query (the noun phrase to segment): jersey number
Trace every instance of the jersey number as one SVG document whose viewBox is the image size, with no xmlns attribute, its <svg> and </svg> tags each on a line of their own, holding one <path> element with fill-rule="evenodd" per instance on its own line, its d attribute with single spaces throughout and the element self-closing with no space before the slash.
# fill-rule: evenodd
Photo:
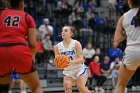
<svg viewBox="0 0 140 93">
<path fill-rule="evenodd" d="M 136 19 L 136 17 L 134 16 L 131 22 L 131 25 L 134 25 L 136 28 L 138 25 Z"/>
<path fill-rule="evenodd" d="M 6 24 L 7 28 L 9 26 L 13 26 L 18 27 L 19 25 L 19 23 L 20 17 L 16 16 L 13 17 L 13 19 L 12 16 L 7 16 L 4 20 L 4 24 Z M 11 20 L 12 18 L 13 20 Z"/>
<path fill-rule="evenodd" d="M 68 57 L 70 58 L 68 59 L 73 60 L 73 57 L 71 56 Z"/>
</svg>

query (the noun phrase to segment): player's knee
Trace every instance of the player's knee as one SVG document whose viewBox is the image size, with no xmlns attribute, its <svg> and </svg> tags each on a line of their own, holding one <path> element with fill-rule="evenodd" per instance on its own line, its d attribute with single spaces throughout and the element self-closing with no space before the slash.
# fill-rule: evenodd
<svg viewBox="0 0 140 93">
<path fill-rule="evenodd" d="M 127 80 L 123 79 L 120 80 L 119 79 L 117 85 L 120 85 L 125 87 L 127 84 Z"/>
<path fill-rule="evenodd" d="M 64 85 L 65 90 L 66 89 L 70 89 L 72 86 L 73 85 L 69 82 L 65 82 Z"/>
<path fill-rule="evenodd" d="M 3 93 L 7 93 L 9 89 L 9 84 L 0 84 L 0 93 L 5 92 Z"/>
<path fill-rule="evenodd" d="M 24 84 L 24 81 L 20 79 L 19 82 L 20 84 Z"/>
<path fill-rule="evenodd" d="M 83 90 L 85 86 L 81 84 L 77 84 L 77 89 L 79 90 Z"/>
<path fill-rule="evenodd" d="M 40 84 L 37 84 L 30 86 L 31 91 L 33 91 L 33 92 L 41 88 L 41 85 Z"/>
</svg>

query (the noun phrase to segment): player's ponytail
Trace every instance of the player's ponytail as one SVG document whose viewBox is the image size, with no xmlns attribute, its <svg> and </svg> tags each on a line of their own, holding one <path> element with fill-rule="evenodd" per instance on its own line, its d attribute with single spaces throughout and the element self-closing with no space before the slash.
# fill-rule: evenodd
<svg viewBox="0 0 140 93">
<path fill-rule="evenodd" d="M 76 34 L 76 30 L 75 27 L 71 26 L 70 25 L 70 29 L 73 34 L 72 37 L 73 39 L 75 32 Z"/>
<path fill-rule="evenodd" d="M 136 18 L 138 26 L 140 26 L 140 7 L 136 15 Z"/>
</svg>

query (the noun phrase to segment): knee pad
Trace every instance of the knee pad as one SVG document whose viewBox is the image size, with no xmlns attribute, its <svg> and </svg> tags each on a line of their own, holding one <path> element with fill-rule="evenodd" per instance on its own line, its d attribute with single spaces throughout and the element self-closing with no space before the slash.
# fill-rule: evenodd
<svg viewBox="0 0 140 93">
<path fill-rule="evenodd" d="M 0 93 L 8 93 L 9 89 L 9 84 L 0 84 Z"/>
</svg>

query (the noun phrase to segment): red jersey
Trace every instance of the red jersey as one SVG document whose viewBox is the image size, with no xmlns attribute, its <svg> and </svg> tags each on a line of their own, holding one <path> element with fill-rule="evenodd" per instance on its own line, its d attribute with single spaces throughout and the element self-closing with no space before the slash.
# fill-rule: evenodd
<svg viewBox="0 0 140 93">
<path fill-rule="evenodd" d="M 36 27 L 35 23 L 33 19 L 30 15 L 23 11 L 19 10 L 18 10 L 6 9 L 8 10 L 3 10 L 0 16 L 0 44 L 15 43 L 22 43 L 26 44 L 26 37 L 28 32 L 28 28 L 36 28 Z"/>
</svg>

